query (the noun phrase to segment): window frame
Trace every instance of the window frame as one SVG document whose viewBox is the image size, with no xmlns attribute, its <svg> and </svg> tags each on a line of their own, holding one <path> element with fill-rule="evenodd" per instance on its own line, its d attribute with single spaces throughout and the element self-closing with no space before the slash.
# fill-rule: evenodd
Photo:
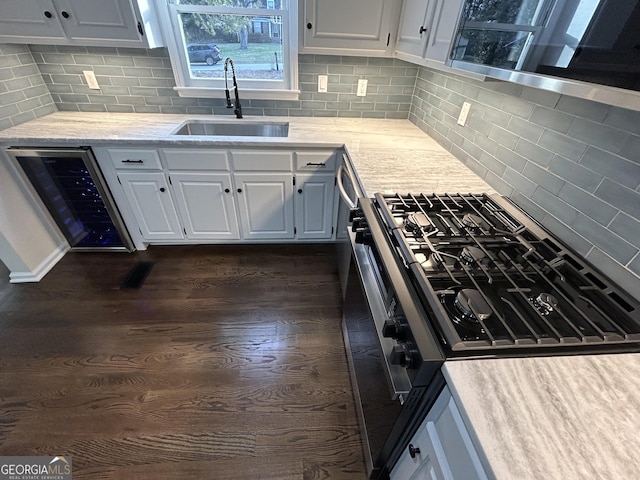
<svg viewBox="0 0 640 480">
<path fill-rule="evenodd" d="M 298 13 L 296 0 L 282 0 L 282 9 L 277 9 L 224 7 L 176 4 L 176 0 L 156 0 L 159 20 L 169 55 L 176 84 L 174 88 L 180 97 L 215 98 L 225 98 L 224 79 L 191 79 L 188 57 L 183 39 L 179 17 L 180 13 L 199 13 L 267 16 L 281 16 L 286 20 L 282 22 L 282 39 L 283 55 L 286 60 L 283 80 L 262 80 L 238 79 L 239 88 L 243 98 L 254 99 L 272 99 L 295 100 L 299 99 L 298 76 Z"/>
</svg>

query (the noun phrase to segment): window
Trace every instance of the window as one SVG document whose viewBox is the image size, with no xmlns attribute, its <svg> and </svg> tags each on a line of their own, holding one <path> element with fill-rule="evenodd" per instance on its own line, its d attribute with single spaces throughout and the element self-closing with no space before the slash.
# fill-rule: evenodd
<svg viewBox="0 0 640 480">
<path fill-rule="evenodd" d="M 457 60 L 508 69 L 520 69 L 535 36 L 543 29 L 545 21 L 553 2 L 549 0 L 466 0 L 459 30 L 454 43 L 452 58 Z"/>
<path fill-rule="evenodd" d="M 215 97 L 224 96 L 225 59 L 232 58 L 239 87 L 246 98 L 297 98 L 297 42 L 296 0 L 167 0 L 167 8 L 160 14 L 174 71 L 178 91 L 181 96 Z M 231 86 L 231 65 L 226 73 Z"/>
</svg>

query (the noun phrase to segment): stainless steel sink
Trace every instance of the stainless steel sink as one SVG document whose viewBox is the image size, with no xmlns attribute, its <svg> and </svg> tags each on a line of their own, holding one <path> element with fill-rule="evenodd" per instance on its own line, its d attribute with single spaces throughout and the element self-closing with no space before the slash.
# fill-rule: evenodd
<svg viewBox="0 0 640 480">
<path fill-rule="evenodd" d="M 215 136 L 245 136 L 268 137 L 288 137 L 289 122 L 276 123 L 256 122 L 247 122 L 240 120 L 237 122 L 193 121 L 187 122 L 171 134 L 178 135 L 192 135 Z"/>
</svg>

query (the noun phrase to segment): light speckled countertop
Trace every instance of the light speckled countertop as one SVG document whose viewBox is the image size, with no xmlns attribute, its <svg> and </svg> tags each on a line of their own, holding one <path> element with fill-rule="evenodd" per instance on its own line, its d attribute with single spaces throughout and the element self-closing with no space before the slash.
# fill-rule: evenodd
<svg viewBox="0 0 640 480">
<path fill-rule="evenodd" d="M 368 195 L 378 192 L 418 193 L 493 192 L 491 188 L 479 177 L 408 120 L 353 119 L 297 117 L 249 117 L 239 120 L 232 117 L 222 117 L 187 115 L 58 112 L 0 132 L 0 143 L 4 145 L 53 146 L 110 145 L 120 142 L 139 145 L 166 146 L 171 145 L 196 146 L 235 145 L 285 146 L 346 147 Z M 185 136 L 171 135 L 188 119 L 213 120 L 233 123 L 257 121 L 274 123 L 286 121 L 290 124 L 288 137 L 280 138 Z"/>
<path fill-rule="evenodd" d="M 496 478 L 507 480 L 583 480 L 592 479 L 623 480 L 640 478 L 640 354 L 596 356 L 453 361 L 446 363 L 443 370 L 473 436 L 478 440 Z M 244 120 L 226 117 L 154 114 L 118 114 L 59 112 L 0 132 L 0 145 L 47 146 L 115 145 L 121 143 L 161 147 L 173 145 L 196 146 L 237 145 L 346 148 L 368 195 L 378 192 L 419 193 L 491 192 L 490 187 L 439 145 L 407 120 L 382 120 L 364 119 L 249 117 Z M 185 137 L 171 135 L 185 120 L 194 118 L 235 122 L 257 120 L 269 122 L 290 121 L 289 136 L 285 138 Z"/>
<path fill-rule="evenodd" d="M 492 359 L 447 362 L 443 370 L 455 400 L 480 444 L 497 478 L 508 480 L 628 480 L 640 478 L 640 355 L 636 354 L 602 355 L 512 359 Z"/>
</svg>

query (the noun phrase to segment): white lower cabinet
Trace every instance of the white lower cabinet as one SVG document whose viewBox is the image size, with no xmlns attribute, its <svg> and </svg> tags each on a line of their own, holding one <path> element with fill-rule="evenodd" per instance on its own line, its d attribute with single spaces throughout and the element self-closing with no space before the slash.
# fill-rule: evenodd
<svg viewBox="0 0 640 480">
<path fill-rule="evenodd" d="M 144 240 L 171 240 L 184 238 L 178 215 L 174 206 L 164 172 L 119 172 L 118 176 L 127 200 L 135 217 Z"/>
<path fill-rule="evenodd" d="M 445 387 L 412 439 L 409 445 L 392 470 L 390 476 L 390 480 L 486 480 L 487 476 L 481 463 L 477 452 L 449 389 Z"/>
<path fill-rule="evenodd" d="M 295 212 L 296 238 L 301 239 L 331 239 L 333 234 L 333 211 L 335 187 L 335 175 L 323 173 L 300 173 L 296 175 Z"/>
<path fill-rule="evenodd" d="M 323 241 L 335 239 L 335 210 L 336 198 L 335 177 L 337 157 L 333 149 L 301 149 L 297 151 L 286 149 L 231 148 L 223 146 L 208 148 L 166 148 L 113 146 L 108 148 L 94 148 L 97 158 L 138 248 L 142 248 L 150 242 L 164 243 L 197 242 L 209 243 L 239 241 Z"/>
<path fill-rule="evenodd" d="M 242 227 L 243 238 L 252 240 L 275 239 L 294 239 L 293 182 L 293 177 L 291 173 L 256 172 L 257 173 L 235 173 L 234 177 L 239 211 L 239 216 Z"/>
<path fill-rule="evenodd" d="M 236 208 L 233 196 L 231 176 L 229 173 L 213 173 L 196 172 L 192 173 L 170 173 L 171 186 L 176 204 L 180 214 L 187 238 L 192 239 L 223 240 L 238 240 L 240 236 Z"/>
</svg>

